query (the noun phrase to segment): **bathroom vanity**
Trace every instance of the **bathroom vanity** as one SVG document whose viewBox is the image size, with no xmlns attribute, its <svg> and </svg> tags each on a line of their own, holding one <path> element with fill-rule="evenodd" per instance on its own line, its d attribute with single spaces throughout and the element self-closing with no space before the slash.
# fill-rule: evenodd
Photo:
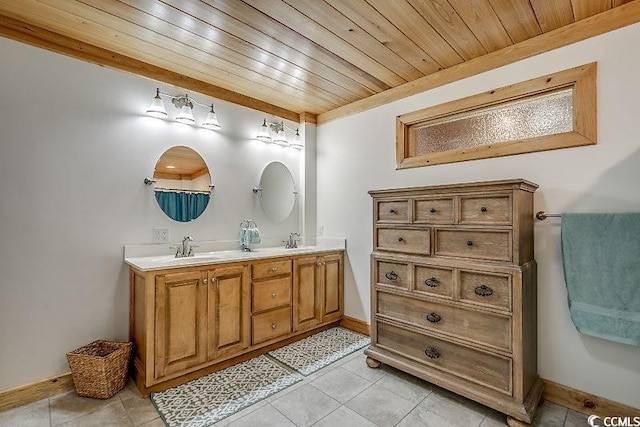
<svg viewBox="0 0 640 427">
<path fill-rule="evenodd" d="M 335 246 L 323 246 L 292 249 L 267 248 L 252 252 L 243 252 L 238 250 L 203 253 L 187 258 L 175 258 L 168 256 L 125 258 L 130 267 L 130 339 L 134 342 L 133 377 L 143 395 L 169 388 L 291 342 L 322 329 L 334 326 L 343 316 L 343 260 L 344 244 Z"/>
</svg>

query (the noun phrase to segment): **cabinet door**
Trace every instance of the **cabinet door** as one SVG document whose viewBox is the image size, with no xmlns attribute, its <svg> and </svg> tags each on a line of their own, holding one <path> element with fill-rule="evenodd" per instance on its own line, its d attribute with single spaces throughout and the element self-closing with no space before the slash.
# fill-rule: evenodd
<svg viewBox="0 0 640 427">
<path fill-rule="evenodd" d="M 343 254 L 335 254 L 319 257 L 319 267 L 320 281 L 322 285 L 322 322 L 324 323 L 341 319 L 343 314 Z"/>
<path fill-rule="evenodd" d="M 207 289 L 204 281 L 206 272 L 201 271 L 196 272 L 164 274 L 156 277 L 155 310 L 155 363 L 154 378 L 158 378 L 180 372 L 205 362 L 206 356 L 206 323 Z"/>
<path fill-rule="evenodd" d="M 293 305 L 293 313 L 294 331 L 303 331 L 314 327 L 320 324 L 322 316 L 321 311 L 321 301 L 319 267 L 319 259 L 314 256 L 312 257 L 299 258 L 294 260 L 294 282 Z"/>
<path fill-rule="evenodd" d="M 220 267 L 209 271 L 208 284 L 209 289 L 208 296 L 208 360 L 239 352 L 247 347 L 250 334 L 249 315 L 249 271 L 247 266 Z"/>
</svg>

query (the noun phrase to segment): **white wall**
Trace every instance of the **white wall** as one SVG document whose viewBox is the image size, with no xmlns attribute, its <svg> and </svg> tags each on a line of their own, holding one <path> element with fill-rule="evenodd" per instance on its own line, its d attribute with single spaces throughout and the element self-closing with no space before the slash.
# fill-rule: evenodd
<svg viewBox="0 0 640 427">
<path fill-rule="evenodd" d="M 265 116 L 257 111 L 190 93 L 203 104 L 214 102 L 223 131 L 213 132 L 143 116 L 159 83 L 136 76 L 86 63 L 9 40 L 0 38 L 0 221 L 0 391 L 70 371 L 64 354 L 95 339 L 126 339 L 128 334 L 128 276 L 122 259 L 124 244 L 151 243 L 153 226 L 168 227 L 172 242 L 190 234 L 196 240 L 236 240 L 241 219 L 255 219 L 263 237 L 285 239 L 291 231 L 301 231 L 298 206 L 287 220 L 278 224 L 267 219 L 252 188 L 258 185 L 261 172 L 268 162 L 277 160 L 287 164 L 299 189 L 300 153 L 253 140 Z M 196 150 L 208 164 L 215 187 L 210 204 L 202 216 L 191 223 L 179 224 L 166 217 L 158 207 L 151 188 L 142 184 L 145 176 L 151 177 L 159 156 L 173 145 L 186 145 Z M 177 94 L 185 91 L 160 84 L 160 91 Z M 202 119 L 208 110 L 199 107 L 193 114 Z M 170 115 L 174 106 L 164 101 Z"/>
<path fill-rule="evenodd" d="M 319 126 L 317 144 L 317 227 L 324 227 L 325 235 L 346 237 L 349 263 L 345 271 L 345 315 L 368 321 L 370 317 L 369 282 L 369 255 L 372 249 L 372 204 L 367 190 L 522 177 L 539 184 L 535 197 L 535 209 L 551 212 L 601 212 L 640 211 L 640 117 L 638 113 L 640 56 L 637 49 L 640 42 L 640 23 L 595 38 L 525 60 L 364 112 Z M 585 147 L 397 171 L 395 167 L 395 116 L 580 65 L 598 61 L 598 145 Z M 539 269 L 539 325 L 539 373 L 544 378 L 636 407 L 640 407 L 640 348 L 615 343 L 579 334 L 571 323 L 567 305 L 560 251 L 558 219 L 549 219 L 535 225 L 535 251 Z"/>
</svg>

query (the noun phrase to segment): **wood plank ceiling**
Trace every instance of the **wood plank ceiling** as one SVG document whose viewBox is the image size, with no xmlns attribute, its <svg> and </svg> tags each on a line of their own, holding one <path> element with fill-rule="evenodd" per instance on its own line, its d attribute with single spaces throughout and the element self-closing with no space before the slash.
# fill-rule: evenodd
<svg viewBox="0 0 640 427">
<path fill-rule="evenodd" d="M 624 0 L 0 0 L 0 34 L 68 53 L 72 49 L 86 53 L 86 59 L 102 62 L 90 54 L 96 47 L 112 56 L 134 61 L 149 74 L 151 69 L 187 77 L 192 89 L 202 82 L 201 92 L 287 118 L 298 117 L 299 113 L 321 114 L 538 36 L 628 3 Z M 60 48 L 50 47 L 57 36 L 63 36 L 54 43 L 78 46 Z M 157 72 L 157 80 L 163 80 L 162 72 Z M 33 42 L 36 37 L 46 42 Z"/>
</svg>

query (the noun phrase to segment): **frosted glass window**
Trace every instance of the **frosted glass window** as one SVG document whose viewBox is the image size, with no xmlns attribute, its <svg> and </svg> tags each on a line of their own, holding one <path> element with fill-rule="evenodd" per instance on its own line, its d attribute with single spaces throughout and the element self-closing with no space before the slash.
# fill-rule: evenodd
<svg viewBox="0 0 640 427">
<path fill-rule="evenodd" d="M 527 139 L 573 131 L 573 88 L 558 90 L 468 112 L 461 113 L 415 125 L 409 130 L 410 155 L 417 155 L 461 149 Z"/>
</svg>

